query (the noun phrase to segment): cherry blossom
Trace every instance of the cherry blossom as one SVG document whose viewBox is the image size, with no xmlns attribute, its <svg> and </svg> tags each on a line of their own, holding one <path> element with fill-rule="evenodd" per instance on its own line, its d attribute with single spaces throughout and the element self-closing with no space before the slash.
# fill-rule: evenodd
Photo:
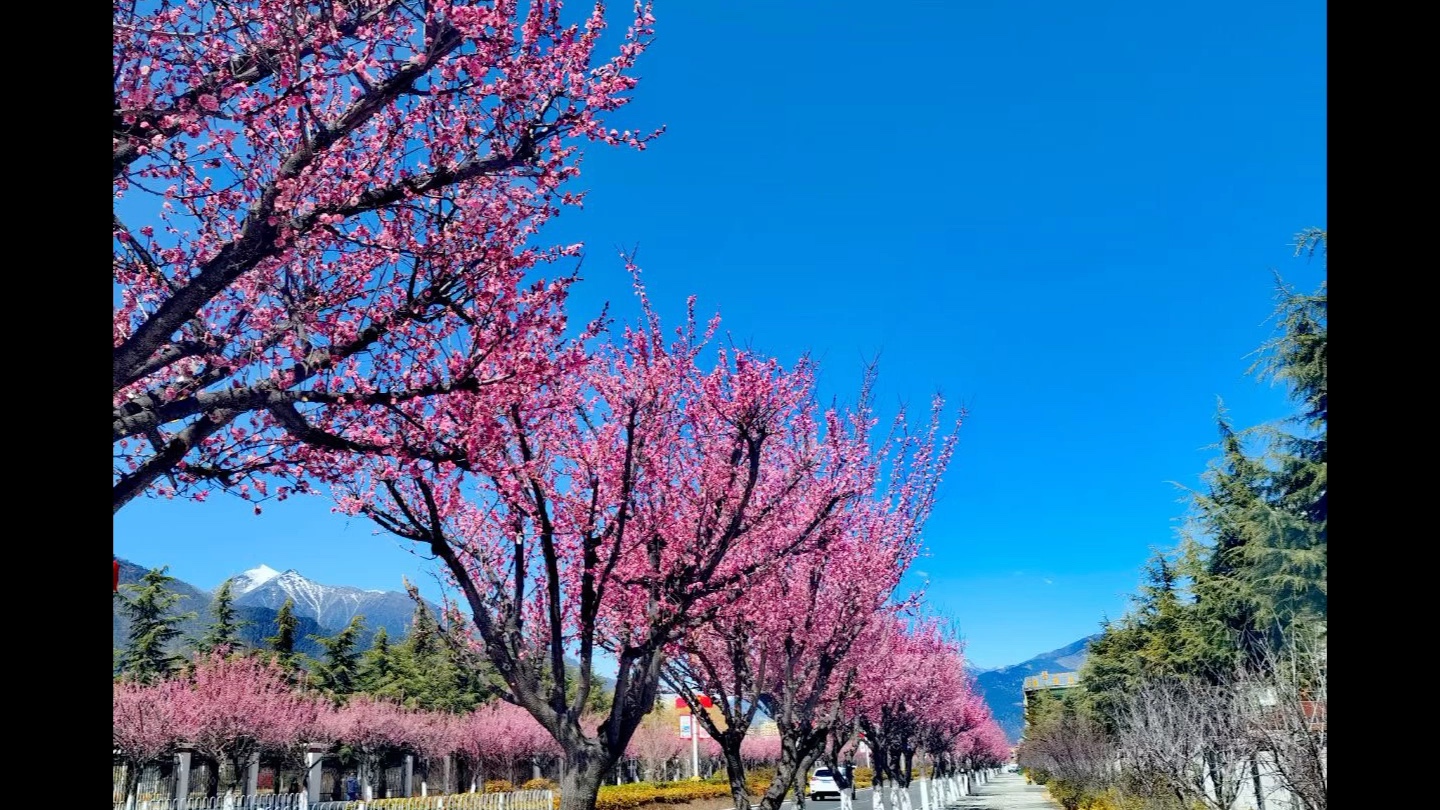
<svg viewBox="0 0 1440 810">
<path fill-rule="evenodd" d="M 603 2 L 573 20 L 557 0 L 438 0 L 414 7 L 391 0 L 123 2 L 112 3 L 113 149 L 112 368 L 113 511 L 142 494 L 203 498 L 215 487 L 258 501 L 311 490 L 315 479 L 341 473 L 356 455 L 444 458 L 427 441 L 436 401 L 485 389 L 537 386 L 566 326 L 562 308 L 574 271 L 544 268 L 579 255 L 580 245 L 545 245 L 537 236 L 547 221 L 584 196 L 569 190 L 587 141 L 643 149 L 653 134 L 607 130 L 604 119 L 630 101 L 636 62 L 651 40 L 654 20 L 648 3 L 638 3 L 612 56 L 596 51 L 607 21 Z"/>
</svg>

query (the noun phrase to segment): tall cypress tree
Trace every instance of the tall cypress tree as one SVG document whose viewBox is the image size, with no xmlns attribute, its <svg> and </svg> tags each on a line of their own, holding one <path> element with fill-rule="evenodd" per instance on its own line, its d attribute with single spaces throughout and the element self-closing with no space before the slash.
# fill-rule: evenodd
<svg viewBox="0 0 1440 810">
<path fill-rule="evenodd" d="M 356 615 L 346 627 L 332 637 L 312 636 L 324 648 L 324 658 L 315 668 L 316 686 L 339 702 L 357 690 L 360 670 L 358 644 L 364 623 L 363 616 Z"/>
<path fill-rule="evenodd" d="M 137 585 L 122 586 L 116 595 L 121 611 L 130 621 L 126 644 L 119 657 L 119 666 L 123 674 L 145 683 L 167 678 L 178 670 L 182 659 L 171 651 L 171 642 L 183 635 L 178 625 L 192 615 L 171 613 L 180 596 L 169 588 L 176 580 L 166 574 L 168 566 L 149 570 Z"/>
<path fill-rule="evenodd" d="M 276 615 L 277 634 L 267 638 L 266 641 L 277 662 L 288 671 L 293 671 L 299 664 L 299 657 L 296 651 L 298 620 L 294 614 L 292 598 L 287 597 Z"/>
<path fill-rule="evenodd" d="M 211 605 L 213 620 L 206 632 L 196 643 L 199 653 L 207 656 L 216 651 L 223 648 L 233 651 L 240 650 L 239 630 L 249 623 L 238 619 L 238 613 L 235 607 L 231 580 L 226 580 L 218 589 Z"/>
</svg>

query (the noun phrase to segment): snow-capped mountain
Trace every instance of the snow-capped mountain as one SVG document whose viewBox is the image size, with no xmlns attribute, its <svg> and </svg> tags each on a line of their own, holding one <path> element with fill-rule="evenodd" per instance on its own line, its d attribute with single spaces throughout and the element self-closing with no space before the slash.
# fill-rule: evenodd
<svg viewBox="0 0 1440 810">
<path fill-rule="evenodd" d="M 293 600 L 293 609 L 297 615 L 313 619 L 322 626 L 337 629 L 345 627 L 355 615 L 363 615 L 367 640 L 379 627 L 384 627 L 393 640 L 408 634 L 415 605 L 406 593 L 399 591 L 366 590 L 348 586 L 324 585 L 307 578 L 292 569 L 281 572 L 263 564 L 237 575 L 231 580 L 236 606 L 256 606 L 278 610 L 287 598 Z M 431 603 L 430 608 L 438 613 L 438 609 Z"/>
<path fill-rule="evenodd" d="M 263 564 L 232 577 L 230 581 L 232 594 L 237 597 L 254 590 L 274 578 L 280 576 L 281 572 Z"/>
<path fill-rule="evenodd" d="M 182 634 L 168 645 L 172 652 L 188 657 L 193 649 L 194 641 L 206 633 L 214 619 L 212 611 L 213 594 L 178 578 L 167 588 L 180 598 L 172 608 L 172 615 L 184 616 L 178 625 Z M 241 625 L 238 635 L 242 645 L 255 648 L 266 647 L 267 639 L 278 632 L 275 610 L 256 605 L 236 606 L 236 613 Z M 323 655 L 323 649 L 311 636 L 334 636 L 335 629 L 323 627 L 308 616 L 298 616 L 296 647 L 298 652 L 313 658 Z M 131 624 L 116 601 L 113 606 L 113 648 L 124 649 Z M 120 558 L 120 586 L 137 585 L 148 569 Z"/>
</svg>

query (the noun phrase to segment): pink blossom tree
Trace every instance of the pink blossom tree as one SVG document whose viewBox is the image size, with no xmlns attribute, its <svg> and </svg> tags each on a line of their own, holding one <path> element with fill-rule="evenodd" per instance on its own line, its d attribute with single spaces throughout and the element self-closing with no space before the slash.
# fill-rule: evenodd
<svg viewBox="0 0 1440 810">
<path fill-rule="evenodd" d="M 888 800 L 891 806 L 908 810 L 908 789 L 912 779 L 914 761 L 927 719 L 945 708 L 954 695 L 938 691 L 965 687 L 952 674 L 951 667 L 964 667 L 957 648 L 947 643 L 937 622 L 921 619 L 908 620 L 898 615 L 873 623 L 867 641 L 871 658 L 861 675 L 857 692 L 858 724 L 864 731 L 874 767 L 877 800 Z"/>
<path fill-rule="evenodd" d="M 374 699 L 367 695 L 356 694 L 330 716 L 330 736 L 348 749 L 358 762 L 364 801 L 373 799 L 377 784 L 379 765 L 387 755 L 413 749 L 415 745 L 415 712 L 392 702 Z"/>
<path fill-rule="evenodd" d="M 431 770 L 435 763 L 452 754 L 461 752 L 463 748 L 464 721 L 462 717 L 447 712 L 433 711 L 412 711 L 405 714 L 409 728 L 404 735 L 419 767 L 422 797 L 429 794 Z"/>
<path fill-rule="evenodd" d="M 969 767 L 968 761 L 977 729 L 987 722 L 993 723 L 983 697 L 974 690 L 974 685 L 968 677 L 958 673 L 951 680 L 938 685 L 947 692 L 931 708 L 920 729 L 920 747 L 930 757 L 936 777 L 943 778 L 952 776 Z"/>
<path fill-rule="evenodd" d="M 1011 757 L 1009 741 L 1003 730 L 987 711 L 974 736 L 972 751 L 973 762 L 979 768 L 996 768 L 1009 761 Z"/>
<path fill-rule="evenodd" d="M 720 350 L 710 370 L 701 369 L 701 357 L 716 323 L 702 337 L 693 319 L 669 341 L 640 290 L 644 319 L 624 333 L 554 360 L 557 373 L 546 385 L 514 390 L 512 400 L 497 409 L 493 389 L 474 394 L 471 408 L 457 395 L 430 424 L 452 462 L 370 460 L 363 475 L 349 478 L 342 508 L 371 516 L 382 528 L 420 543 L 440 560 L 471 611 L 481 649 L 508 686 L 508 697 L 531 713 L 560 745 L 563 810 L 591 810 L 602 777 L 616 764 L 643 716 L 654 706 L 664 649 L 688 629 L 704 623 L 783 561 L 811 546 L 842 505 L 860 496 L 842 431 L 827 432 L 813 400 L 810 365 L 790 369 L 746 351 Z M 612 707 L 593 735 L 580 722 L 590 697 L 597 648 L 618 662 Z M 567 656 L 578 662 L 574 676 L 566 665 Z"/>
<path fill-rule="evenodd" d="M 558 752 L 558 747 L 552 737 L 529 712 L 518 706 L 501 700 L 479 707 L 460 721 L 459 750 L 471 766 L 473 776 L 471 790 L 477 790 L 487 772 L 502 777 L 517 783 L 520 764 L 532 761 L 535 757 L 553 755 Z"/>
<path fill-rule="evenodd" d="M 637 728 L 626 750 L 627 754 L 639 760 L 643 767 L 644 779 L 650 781 L 668 781 L 670 766 L 682 757 L 688 757 L 690 750 L 689 741 L 680 739 L 678 730 L 671 717 L 659 712 L 653 712 L 646 717 Z"/>
<path fill-rule="evenodd" d="M 182 738 L 217 766 L 210 771 L 207 795 L 214 798 L 219 792 L 220 765 L 229 764 L 238 775 L 262 750 L 289 746 L 314 726 L 319 710 L 319 698 L 298 692 L 292 688 L 285 673 L 277 664 L 254 656 L 226 658 L 220 651 L 206 657 L 197 657 L 193 672 L 186 683 L 172 692 L 173 708 Z"/>
<path fill-rule="evenodd" d="M 866 625 L 886 611 L 899 581 L 920 548 L 920 532 L 932 506 L 935 490 L 952 453 L 953 439 L 941 431 L 941 403 L 936 402 L 927 428 L 910 434 L 902 412 L 888 438 L 877 446 L 871 440 L 874 419 L 867 406 L 873 377 L 868 375 L 859 410 L 846 421 L 832 419 L 831 426 L 865 495 L 847 501 L 835 518 L 818 531 L 816 542 L 678 641 L 666 669 L 667 682 L 694 704 L 700 694 L 713 694 L 725 720 L 724 729 L 704 715 L 699 720 L 725 753 L 727 774 L 737 806 L 749 801 L 741 746 L 758 707 L 762 706 L 781 731 L 781 751 L 776 776 L 760 801 L 767 810 L 777 809 L 798 775 L 807 772 L 830 738 L 843 745 L 844 704 L 856 685 L 860 658 L 851 654 Z"/>
<path fill-rule="evenodd" d="M 603 2 L 575 25 L 553 0 L 436 0 L 415 6 L 389 0 L 343 0 L 298 5 L 262 0 L 126 3 L 112 3 L 113 152 L 112 511 L 143 493 L 204 498 L 214 486 L 257 500 L 308 489 L 318 469 L 328 473 L 354 454 L 453 460 L 427 438 L 435 401 L 488 388 L 538 385 L 536 359 L 552 349 L 564 327 L 561 309 L 571 276 L 524 282 L 535 268 L 577 254 L 579 245 L 546 247 L 534 241 L 543 223 L 583 196 L 564 189 L 577 174 L 582 142 L 643 147 L 651 135 L 605 129 L 604 117 L 628 102 L 634 66 L 653 34 L 650 6 L 638 2 L 622 44 L 608 60 L 595 49 L 606 22 Z"/>
<path fill-rule="evenodd" d="M 760 736 L 752 734 L 745 737 L 741 746 L 741 756 L 743 764 L 748 768 L 755 765 L 776 763 L 780 760 L 781 748 L 781 742 L 779 736 Z"/>
<path fill-rule="evenodd" d="M 176 691 L 185 687 L 176 681 L 164 681 L 151 685 L 130 681 L 116 681 L 113 685 L 113 746 L 125 766 L 125 796 L 133 799 L 143 767 L 162 761 L 173 753 L 184 732 L 177 714 Z"/>
</svg>

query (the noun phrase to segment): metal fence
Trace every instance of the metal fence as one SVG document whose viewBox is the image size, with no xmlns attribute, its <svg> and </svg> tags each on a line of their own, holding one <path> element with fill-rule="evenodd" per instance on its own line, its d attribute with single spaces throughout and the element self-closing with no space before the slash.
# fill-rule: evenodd
<svg viewBox="0 0 1440 810">
<path fill-rule="evenodd" d="M 369 801 L 331 801 L 309 802 L 300 794 L 261 795 L 250 797 L 225 796 L 214 798 L 143 800 L 135 802 L 132 810 L 555 810 L 555 799 L 553 791 L 517 791 L 508 793 L 472 794 L 380 799 Z M 127 810 L 127 803 L 113 803 L 113 810 Z"/>
</svg>

